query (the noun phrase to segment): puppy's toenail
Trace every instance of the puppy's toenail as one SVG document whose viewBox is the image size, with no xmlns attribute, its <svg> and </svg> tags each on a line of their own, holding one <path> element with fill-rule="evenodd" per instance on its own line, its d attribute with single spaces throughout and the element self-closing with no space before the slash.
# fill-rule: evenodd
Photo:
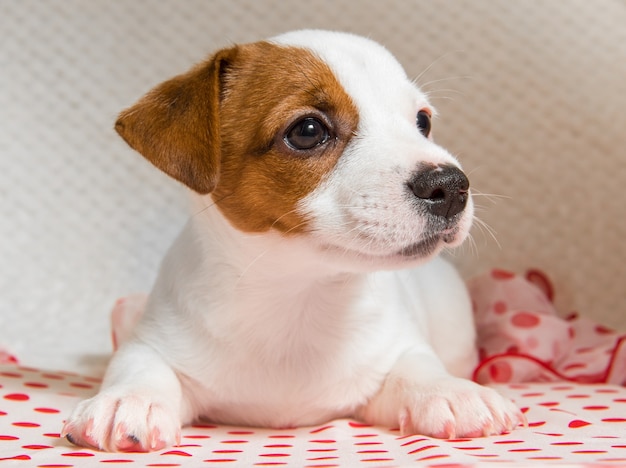
<svg viewBox="0 0 626 468">
<path fill-rule="evenodd" d="M 67 441 L 74 445 L 76 445 L 76 443 L 72 436 L 68 432 L 65 437 Z"/>
</svg>

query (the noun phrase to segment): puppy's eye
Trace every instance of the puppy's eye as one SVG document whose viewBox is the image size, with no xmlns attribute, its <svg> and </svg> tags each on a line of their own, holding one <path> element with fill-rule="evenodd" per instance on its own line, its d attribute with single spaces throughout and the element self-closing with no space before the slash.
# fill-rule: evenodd
<svg viewBox="0 0 626 468">
<path fill-rule="evenodd" d="M 424 110 L 420 110 L 417 114 L 416 120 L 416 124 L 421 133 L 426 137 L 428 137 L 430 133 L 431 129 L 431 117 L 430 113 Z"/>
<path fill-rule="evenodd" d="M 291 148 L 298 150 L 308 150 L 325 143 L 329 140 L 330 134 L 328 129 L 325 124 L 316 118 L 308 117 L 298 121 L 290 127 L 285 135 L 284 140 Z"/>
</svg>

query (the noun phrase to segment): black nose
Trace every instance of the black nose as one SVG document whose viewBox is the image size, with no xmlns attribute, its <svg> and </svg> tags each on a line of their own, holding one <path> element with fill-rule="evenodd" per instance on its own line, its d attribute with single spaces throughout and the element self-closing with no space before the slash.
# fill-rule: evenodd
<svg viewBox="0 0 626 468">
<path fill-rule="evenodd" d="M 424 203 L 428 211 L 434 215 L 449 219 L 462 211 L 465 207 L 468 199 L 469 181 L 463 172 L 455 166 L 449 165 L 442 165 L 440 166 L 430 166 L 426 168 L 422 168 L 416 172 L 408 182 L 408 186 L 413 194 Z"/>
</svg>

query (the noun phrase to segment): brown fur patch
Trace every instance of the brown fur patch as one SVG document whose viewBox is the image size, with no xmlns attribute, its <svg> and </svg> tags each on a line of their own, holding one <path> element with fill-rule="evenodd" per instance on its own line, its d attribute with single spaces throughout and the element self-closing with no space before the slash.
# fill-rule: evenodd
<svg viewBox="0 0 626 468">
<path fill-rule="evenodd" d="M 311 52 L 301 48 L 281 46 L 263 41 L 221 50 L 206 62 L 156 87 L 129 109 L 121 113 L 115 128 L 130 145 L 163 171 L 200 193 L 212 193 L 213 201 L 234 226 L 246 232 L 263 232 L 273 228 L 285 233 L 303 232 L 308 221 L 296 210 L 298 201 L 311 192 L 333 168 L 356 129 L 359 112 L 328 66 Z M 329 127 L 331 138 L 325 144 L 308 151 L 296 151 L 283 141 L 285 133 L 295 121 L 306 116 L 317 117 Z"/>
<path fill-rule="evenodd" d="M 138 101 L 135 105 L 121 113 L 115 125 L 117 131 L 131 147 L 139 152 L 161 170 L 200 193 L 210 193 L 217 183 L 221 155 L 219 121 L 220 77 L 223 63 L 228 60 L 233 53 L 233 49 L 224 49 L 216 54 L 208 61 L 193 68 L 188 72 L 173 78 L 157 86 Z"/>
<path fill-rule="evenodd" d="M 358 122 L 358 112 L 352 101 L 329 68 L 323 61 L 307 50 L 261 42 L 240 47 L 237 59 L 229 67 L 225 75 L 224 96 L 221 108 L 221 120 L 222 156 L 220 180 L 212 197 L 226 217 L 239 229 L 249 232 L 260 232 L 275 228 L 287 234 L 305 231 L 307 220 L 295 211 L 298 201 L 310 193 L 333 168 L 356 129 Z M 329 124 L 332 137 L 325 146 L 306 152 L 296 152 L 283 143 L 283 136 L 291 123 L 305 115 L 323 116 Z"/>
</svg>

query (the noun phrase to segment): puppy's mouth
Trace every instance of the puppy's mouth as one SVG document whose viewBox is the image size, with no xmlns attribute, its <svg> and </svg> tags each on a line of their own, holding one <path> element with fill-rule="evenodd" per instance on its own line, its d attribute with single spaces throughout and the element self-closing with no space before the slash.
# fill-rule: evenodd
<svg viewBox="0 0 626 468">
<path fill-rule="evenodd" d="M 440 242 L 441 238 L 438 236 L 433 236 L 410 245 L 401 249 L 397 254 L 403 257 L 411 257 L 411 258 L 428 256 L 434 252 L 438 246 Z"/>
<path fill-rule="evenodd" d="M 403 257 L 414 258 L 427 257 L 434 253 L 441 244 L 442 240 L 446 244 L 450 244 L 454 243 L 459 229 L 454 229 L 444 232 L 430 235 L 427 237 L 415 243 L 409 245 L 401 249 L 397 254 Z"/>
<path fill-rule="evenodd" d="M 437 254 L 440 249 L 447 245 L 453 246 L 460 242 L 458 228 L 453 229 L 440 232 L 432 232 L 418 241 L 410 244 L 397 250 L 388 251 L 368 252 L 367 249 L 353 249 L 325 243 L 323 249 L 327 252 L 337 253 L 339 258 L 351 258 L 352 254 L 354 259 L 359 259 L 381 267 L 385 267 L 391 265 L 400 265 L 410 262 L 421 261 L 429 258 Z"/>
</svg>

